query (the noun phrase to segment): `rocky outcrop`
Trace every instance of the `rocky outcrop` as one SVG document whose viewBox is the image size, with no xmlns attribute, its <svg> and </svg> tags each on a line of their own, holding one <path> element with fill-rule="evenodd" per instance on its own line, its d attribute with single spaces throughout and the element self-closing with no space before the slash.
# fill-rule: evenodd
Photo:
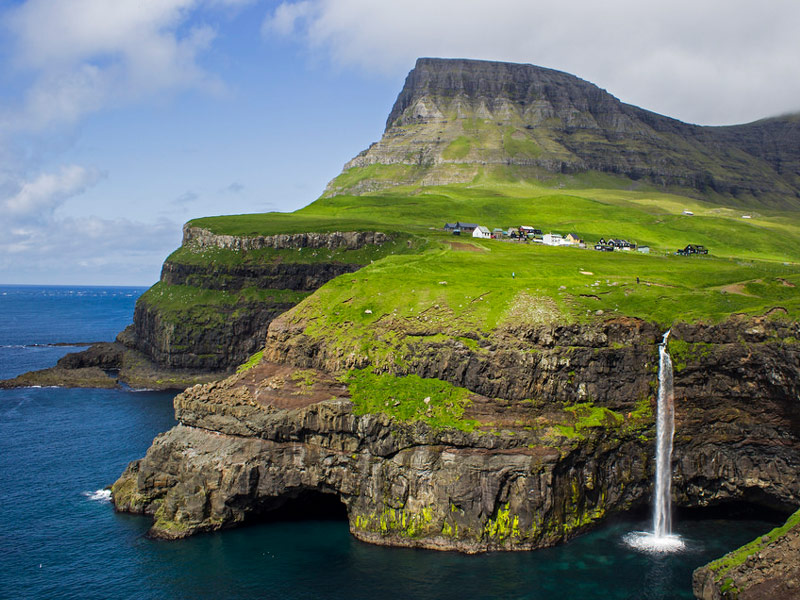
<svg viewBox="0 0 800 600">
<path fill-rule="evenodd" d="M 699 600 L 762 600 L 791 599 L 800 597 L 800 518 L 800 510 L 790 517 L 785 524 L 715 561 L 696 570 L 693 575 L 693 592 Z"/>
<path fill-rule="evenodd" d="M 145 297 L 135 305 L 131 344 L 156 364 L 165 368 L 175 370 L 196 369 L 214 371 L 224 371 L 242 363 L 252 354 L 261 348 L 270 322 L 276 317 L 293 306 L 293 302 L 253 302 L 243 301 L 230 304 L 196 305 L 181 313 L 180 318 L 175 318 L 157 305 L 151 305 Z"/>
<path fill-rule="evenodd" d="M 422 423 L 406 424 L 380 414 L 355 415 L 346 390 L 321 371 L 304 371 L 302 377 L 315 380 L 310 390 L 291 385 L 293 369 L 265 363 L 257 369 L 219 384 L 192 388 L 176 398 L 176 413 L 181 424 L 156 440 L 144 459 L 132 463 L 111 491 L 117 509 L 154 515 L 153 536 L 173 538 L 245 522 L 307 493 L 335 494 L 346 507 L 353 535 L 372 543 L 459 550 L 467 552 L 541 547 L 573 536 L 609 512 L 628 507 L 644 493 L 648 458 L 633 429 L 617 439 L 598 430 L 579 444 L 543 433 L 436 430 Z M 532 410 L 517 409 L 518 416 Z M 333 393 L 333 398 L 314 402 Z"/>
<path fill-rule="evenodd" d="M 337 276 L 359 270 L 363 265 L 351 263 L 299 263 L 283 262 L 272 264 L 204 265 L 176 263 L 168 260 L 162 266 L 160 281 L 170 285 L 184 285 L 213 290 L 238 290 L 249 288 L 308 291 L 315 290 Z M 289 302 L 289 308 L 295 304 Z"/>
<path fill-rule="evenodd" d="M 406 171 L 392 170 L 394 177 L 345 179 L 346 183 L 330 182 L 326 194 L 361 193 L 403 183 L 434 184 L 471 181 L 482 168 L 512 169 L 507 174 L 517 177 L 543 179 L 589 171 L 599 171 L 663 186 L 673 186 L 703 194 L 707 199 L 758 207 L 797 208 L 800 202 L 800 120 L 796 115 L 729 127 L 705 127 L 688 124 L 623 103 L 604 90 L 573 75 L 531 65 L 457 59 L 420 58 L 410 72 L 390 114 L 382 138 L 345 165 L 345 170 L 372 165 L 406 165 Z"/>
<path fill-rule="evenodd" d="M 319 248 L 356 250 L 370 244 L 380 245 L 389 240 L 389 236 L 381 232 L 364 231 L 338 232 L 323 233 L 319 232 L 270 235 L 266 236 L 258 235 L 240 236 L 216 234 L 204 228 L 193 226 L 188 222 L 183 229 L 183 240 L 182 245 L 198 250 L 210 248 L 220 248 L 230 250 L 254 250 L 266 248 L 279 249 Z"/>
<path fill-rule="evenodd" d="M 98 342 L 85 351 L 68 354 L 61 358 L 54 367 L 25 373 L 15 378 L 7 380 L 0 380 L 0 388 L 26 387 L 35 386 L 45 387 L 49 386 L 95 388 L 113 388 L 123 385 L 138 389 L 173 389 L 182 390 L 189 386 L 218 379 L 221 375 L 216 371 L 205 371 L 201 369 L 166 369 L 155 364 L 140 352 L 121 342 Z M 123 340 L 131 335 L 127 329 L 117 337 Z"/>
<path fill-rule="evenodd" d="M 435 427 L 420 421 L 400 421 L 386 414 L 360 414 L 334 375 L 353 365 L 279 320 L 271 324 L 265 363 L 216 385 L 192 388 L 175 399 L 179 426 L 158 438 L 143 459 L 133 462 L 112 489 L 116 509 L 154 515 L 153 535 L 178 537 L 246 522 L 297 498 L 318 494 L 335 495 L 345 506 L 353 535 L 367 542 L 466 551 L 536 548 L 564 540 L 612 514 L 648 502 L 651 494 L 654 398 L 657 379 L 656 327 L 630 318 L 594 326 L 542 327 L 515 332 L 513 349 L 500 336 L 487 348 L 444 346 L 422 352 L 406 370 L 444 379 L 473 391 L 464 418 L 478 422 L 474 431 Z M 676 398 L 675 501 L 682 506 L 709 506 L 737 500 L 785 509 L 800 505 L 800 485 L 795 476 L 800 459 L 800 352 L 797 323 L 736 319 L 714 327 L 683 325 L 673 330 Z"/>
<path fill-rule="evenodd" d="M 273 260 L 248 260 L 248 252 L 267 249 L 280 250 L 325 249 L 334 251 L 355 251 L 370 245 L 381 245 L 392 238 L 380 232 L 349 232 L 309 233 L 263 236 L 237 236 L 216 234 L 206 229 L 188 224 L 184 228 L 183 249 L 197 256 L 214 247 L 230 255 L 224 260 L 209 259 L 188 261 L 170 257 L 164 263 L 159 284 L 142 296 L 136 304 L 132 332 L 124 341 L 163 368 L 179 370 L 229 371 L 263 346 L 269 324 L 277 316 L 292 307 L 306 295 L 339 275 L 356 271 L 364 265 L 357 262 L 346 262 L 347 252 L 340 253 L 346 260 L 293 261 L 277 254 Z"/>
</svg>

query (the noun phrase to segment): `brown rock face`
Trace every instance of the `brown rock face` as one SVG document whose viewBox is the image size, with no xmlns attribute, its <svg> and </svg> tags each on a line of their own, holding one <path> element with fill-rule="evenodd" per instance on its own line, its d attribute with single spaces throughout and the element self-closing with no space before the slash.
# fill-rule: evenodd
<svg viewBox="0 0 800 600">
<path fill-rule="evenodd" d="M 345 388 L 329 373 L 340 372 L 343 358 L 283 327 L 280 318 L 271 326 L 266 355 L 271 360 L 218 384 L 194 387 L 175 398 L 179 426 L 157 438 L 145 457 L 131 464 L 112 489 L 116 509 L 154 515 L 153 535 L 174 538 L 242 523 L 309 494 L 333 494 L 345 505 L 353 535 L 368 542 L 476 552 L 494 549 L 526 549 L 554 544 L 592 526 L 607 515 L 650 502 L 653 463 L 653 408 L 656 384 L 656 327 L 636 320 L 612 321 L 602 325 L 533 329 L 515 334 L 513 350 L 500 337 L 493 346 L 479 350 L 447 344 L 425 348 L 423 343 L 410 371 L 438 377 L 475 392 L 465 416 L 480 422 L 474 432 L 433 428 L 423 422 L 401 422 L 384 414 L 357 414 Z M 798 325 L 742 320 L 714 327 L 682 326 L 673 330 L 677 413 L 674 500 L 683 506 L 707 506 L 740 499 L 782 509 L 800 504 L 800 484 L 795 476 L 800 457 Z"/>
<path fill-rule="evenodd" d="M 784 600 L 800 599 L 800 512 L 795 512 L 784 525 L 758 538 L 752 542 L 705 566 L 697 569 L 693 575 L 693 592 L 699 600 Z"/>
</svg>

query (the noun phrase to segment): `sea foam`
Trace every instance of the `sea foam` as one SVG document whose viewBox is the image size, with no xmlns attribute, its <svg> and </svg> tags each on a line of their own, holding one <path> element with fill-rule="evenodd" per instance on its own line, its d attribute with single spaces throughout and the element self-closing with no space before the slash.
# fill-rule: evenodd
<svg viewBox="0 0 800 600">
<path fill-rule="evenodd" d="M 101 502 L 107 502 L 111 500 L 111 490 L 107 489 L 102 489 L 92 492 L 83 492 L 83 495 L 89 499 L 89 500 Z"/>
</svg>

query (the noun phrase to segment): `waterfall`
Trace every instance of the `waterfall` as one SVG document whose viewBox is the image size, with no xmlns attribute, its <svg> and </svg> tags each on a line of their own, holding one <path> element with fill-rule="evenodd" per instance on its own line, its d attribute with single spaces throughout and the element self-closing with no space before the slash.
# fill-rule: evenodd
<svg viewBox="0 0 800 600">
<path fill-rule="evenodd" d="M 663 538 L 670 535 L 672 530 L 671 515 L 671 490 L 672 468 L 671 470 L 674 431 L 674 414 L 673 371 L 671 359 L 667 349 L 667 342 L 670 331 L 666 331 L 659 346 L 659 367 L 658 376 L 659 380 L 656 429 L 657 435 L 655 488 L 653 522 L 653 533 L 656 538 Z"/>
<path fill-rule="evenodd" d="M 669 552 L 681 550 L 685 547 L 685 543 L 679 536 L 672 534 L 671 502 L 672 459 L 674 427 L 673 366 L 667 347 L 670 330 L 664 334 L 659 346 L 658 393 L 656 427 L 656 467 L 653 506 L 653 532 L 635 532 L 624 537 L 626 542 L 636 549 L 657 552 Z"/>
</svg>

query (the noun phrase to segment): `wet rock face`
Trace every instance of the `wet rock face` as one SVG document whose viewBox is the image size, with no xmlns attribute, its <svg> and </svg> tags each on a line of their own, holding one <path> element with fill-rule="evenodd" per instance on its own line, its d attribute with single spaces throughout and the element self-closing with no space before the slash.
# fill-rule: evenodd
<svg viewBox="0 0 800 600">
<path fill-rule="evenodd" d="M 649 503 L 652 485 L 654 429 L 652 410 L 639 426 L 632 426 L 631 415 L 644 406 L 654 410 L 657 375 L 654 365 L 659 331 L 651 325 L 633 320 L 583 327 L 517 332 L 535 352 L 514 354 L 499 341 L 486 351 L 436 348 L 421 354 L 411 370 L 469 387 L 477 393 L 465 416 L 482 424 L 474 431 L 436 430 L 421 422 L 402 423 L 382 414 L 355 415 L 347 390 L 332 374 L 339 358 L 284 328 L 278 319 L 270 329 L 267 362 L 221 383 L 194 387 L 175 398 L 179 426 L 157 439 L 144 458 L 131 464 L 113 488 L 116 509 L 154 515 L 153 535 L 175 537 L 244 523 L 308 491 L 335 494 L 346 507 L 352 534 L 371 543 L 473 551 L 526 549 L 552 545 L 592 526 L 609 514 Z M 697 327 L 675 328 L 687 338 L 711 340 L 692 344 L 679 339 L 674 346 L 676 410 L 674 500 L 682 506 L 707 506 L 742 499 L 780 509 L 800 505 L 800 483 L 794 475 L 800 462 L 800 422 L 797 417 L 800 364 L 798 325 L 733 320 L 713 330 Z M 549 425 L 561 406 L 588 401 L 619 416 L 565 432 Z M 764 330 L 758 342 L 741 341 L 755 327 Z M 589 400 L 579 394 L 589 388 L 593 394 Z"/>
</svg>

